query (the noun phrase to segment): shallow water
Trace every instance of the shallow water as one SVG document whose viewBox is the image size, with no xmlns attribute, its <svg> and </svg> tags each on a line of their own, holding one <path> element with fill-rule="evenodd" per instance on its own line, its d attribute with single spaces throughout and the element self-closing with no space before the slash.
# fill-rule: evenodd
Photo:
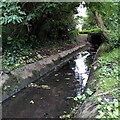
<svg viewBox="0 0 120 120">
<path fill-rule="evenodd" d="M 45 78 L 43 79 L 37 80 L 36 82 L 29 85 L 24 89 L 22 90 L 17 94 L 3 102 L 2 110 L 3 112 L 3 118 L 58 118 L 62 115 L 70 112 L 74 104 L 74 100 L 73 99 L 77 94 L 81 94 L 84 90 L 84 85 L 85 87 L 88 78 L 89 72 L 89 68 L 88 68 L 91 63 L 91 56 L 89 52 L 85 51 L 81 52 L 79 52 L 76 56 L 60 69 L 58 71 L 54 72 Z"/>
</svg>

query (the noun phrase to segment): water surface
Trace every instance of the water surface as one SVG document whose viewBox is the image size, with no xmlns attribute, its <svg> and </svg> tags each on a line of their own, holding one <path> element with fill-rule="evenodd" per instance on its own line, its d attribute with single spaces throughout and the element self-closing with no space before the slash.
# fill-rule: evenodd
<svg viewBox="0 0 120 120">
<path fill-rule="evenodd" d="M 87 81 L 89 73 L 89 69 L 88 68 L 91 62 L 91 56 L 89 52 L 85 51 L 81 52 L 79 52 L 76 56 L 60 69 L 58 71 L 54 72 L 45 78 L 43 79 L 37 80 L 36 82 L 29 85 L 24 89 L 19 92 L 19 93 L 3 102 L 3 118 L 59 118 L 61 115 L 69 113 L 73 107 L 74 103 L 73 99 L 77 94 L 81 94 L 83 91 Z"/>
</svg>

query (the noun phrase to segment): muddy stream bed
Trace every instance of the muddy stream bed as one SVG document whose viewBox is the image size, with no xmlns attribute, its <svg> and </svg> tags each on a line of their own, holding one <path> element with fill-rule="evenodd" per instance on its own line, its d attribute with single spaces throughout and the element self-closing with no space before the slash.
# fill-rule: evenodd
<svg viewBox="0 0 120 120">
<path fill-rule="evenodd" d="M 85 51 L 80 52 L 72 59 L 68 62 L 61 68 L 43 79 L 40 79 L 33 83 L 32 83 L 15 95 L 4 101 L 2 105 L 2 111 L 3 118 L 58 118 L 64 114 L 66 114 L 70 112 L 74 105 L 74 101 L 73 99 L 77 94 L 81 94 L 84 90 L 85 85 L 86 85 L 89 74 L 89 67 L 92 62 L 92 56 L 89 52 L 88 50 L 83 50 Z"/>
</svg>

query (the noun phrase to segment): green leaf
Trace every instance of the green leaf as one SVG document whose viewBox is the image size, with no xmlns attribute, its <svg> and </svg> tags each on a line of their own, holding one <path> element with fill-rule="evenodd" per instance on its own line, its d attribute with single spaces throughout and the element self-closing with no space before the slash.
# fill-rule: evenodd
<svg viewBox="0 0 120 120">
<path fill-rule="evenodd" d="M 84 101 L 86 98 L 85 94 L 82 95 L 82 100 Z"/>
<path fill-rule="evenodd" d="M 86 91 L 86 92 L 88 95 L 92 95 L 93 94 L 93 90 L 92 92 L 88 87 Z"/>
<path fill-rule="evenodd" d="M 101 96 L 100 98 L 99 96 L 97 99 L 98 102 L 101 102 L 102 100 Z"/>
<path fill-rule="evenodd" d="M 109 106 L 107 106 L 108 111 L 111 111 L 113 109 Z"/>
</svg>

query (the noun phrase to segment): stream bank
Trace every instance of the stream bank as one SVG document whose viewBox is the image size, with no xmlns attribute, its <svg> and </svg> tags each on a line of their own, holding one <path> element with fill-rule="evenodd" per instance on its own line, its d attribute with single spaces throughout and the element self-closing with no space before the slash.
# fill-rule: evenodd
<svg viewBox="0 0 120 120">
<path fill-rule="evenodd" d="M 14 94 L 18 92 L 30 83 L 34 81 L 43 76 L 50 75 L 48 74 L 62 66 L 74 56 L 80 49 L 83 49 L 87 46 L 84 44 L 79 46 L 78 46 L 68 50 L 62 52 L 55 55 L 51 55 L 50 57 L 44 59 L 31 64 L 29 64 L 24 67 L 16 69 L 12 71 L 8 74 L 3 74 L 2 76 L 2 80 L 0 84 L 0 86 L 2 89 L 2 93 L 3 95 L 1 99 L 0 97 L 0 101 L 3 101 Z"/>
<path fill-rule="evenodd" d="M 118 74 L 119 76 L 118 69 L 118 59 L 119 57 L 118 52 L 119 48 L 115 48 L 114 50 L 107 50 L 106 44 L 104 43 L 100 45 L 97 51 L 92 65 L 91 64 L 91 69 L 88 81 L 86 86 L 86 90 L 88 87 L 92 92 L 93 90 L 93 94 L 85 99 L 83 103 L 78 106 L 76 112 L 74 116 L 74 118 L 85 118 L 92 119 L 90 118 L 97 119 L 95 118 L 104 119 L 102 118 L 111 119 L 118 119 L 120 118 L 119 111 L 120 113 L 119 100 L 119 81 Z"/>
<path fill-rule="evenodd" d="M 24 89 L 17 94 L 12 96 L 12 97 L 7 100 L 3 102 L 3 118 L 30 118 L 58 118 L 63 115 L 68 113 L 73 109 L 74 105 L 74 100 L 75 96 L 76 96 L 83 93 L 86 85 L 90 70 L 89 67 L 92 63 L 92 57 L 90 53 L 91 49 L 93 50 L 95 48 L 91 48 L 86 46 L 83 47 L 82 45 L 81 49 L 79 49 L 75 50 L 74 54 L 72 54 L 68 57 L 67 55 L 67 61 L 64 60 L 64 64 L 59 63 L 62 68 L 55 72 L 52 71 L 52 74 L 49 75 L 44 78 L 40 79 L 39 79 L 35 82 L 30 84 Z M 17 116 L 16 112 L 19 113 Z M 17 103 L 21 103 L 20 105 Z M 13 110 L 16 109 L 16 111 Z M 34 111 L 34 116 L 33 114 Z"/>
<path fill-rule="evenodd" d="M 88 51 L 89 47 L 82 49 L 84 48 L 82 48 L 77 51 L 71 57 L 65 64 L 56 71 L 53 72 L 47 76 L 36 81 L 32 83 L 27 86 L 17 94 L 11 97 L 3 102 L 3 118 L 60 118 L 63 114 L 67 114 L 73 109 L 74 105 L 74 98 L 77 94 L 81 94 L 83 91 L 87 81 L 89 74 L 89 66 L 92 62 L 90 53 Z"/>
</svg>

